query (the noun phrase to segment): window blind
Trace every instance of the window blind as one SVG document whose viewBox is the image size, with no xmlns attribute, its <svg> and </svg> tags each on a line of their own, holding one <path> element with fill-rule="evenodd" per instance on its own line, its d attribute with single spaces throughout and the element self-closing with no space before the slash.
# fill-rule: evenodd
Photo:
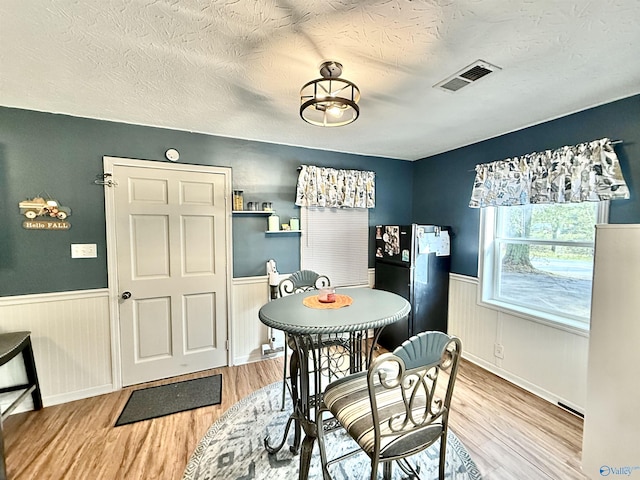
<svg viewBox="0 0 640 480">
<path fill-rule="evenodd" d="M 301 239 L 301 269 L 312 270 L 329 277 L 332 286 L 345 286 L 368 285 L 368 231 L 369 225 L 368 210 L 363 208 L 351 208 L 345 209 L 313 207 L 301 207 L 302 234 Z"/>
</svg>

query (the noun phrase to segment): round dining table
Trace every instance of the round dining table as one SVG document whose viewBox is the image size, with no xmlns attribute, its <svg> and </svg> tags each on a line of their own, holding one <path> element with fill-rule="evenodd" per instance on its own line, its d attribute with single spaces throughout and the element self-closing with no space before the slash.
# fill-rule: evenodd
<svg viewBox="0 0 640 480">
<path fill-rule="evenodd" d="M 327 356 L 322 354 L 338 344 L 348 357 L 348 373 L 359 371 L 369 365 L 380 333 L 385 326 L 405 318 L 409 315 L 411 307 L 407 300 L 395 293 L 363 287 L 365 288 L 336 288 L 336 304 L 325 304 L 318 302 L 318 290 L 287 296 L 273 300 L 262 306 L 259 311 L 259 318 L 263 324 L 287 333 L 292 345 L 292 354 L 290 360 L 291 390 L 293 403 L 293 410 L 288 422 L 281 442 L 273 447 L 268 436 L 264 441 L 267 452 L 272 453 L 279 451 L 286 442 L 290 426 L 294 424 L 295 434 L 290 450 L 296 454 L 301 445 L 299 480 L 307 480 L 313 445 L 317 436 L 314 410 L 320 399 L 322 387 L 320 376 L 326 369 L 326 358 L 335 357 L 335 352 Z M 367 343 L 368 333 L 372 329 L 374 333 L 372 341 Z M 306 434 L 300 446 L 302 430 Z M 368 353 L 362 347 L 368 343 Z"/>
</svg>

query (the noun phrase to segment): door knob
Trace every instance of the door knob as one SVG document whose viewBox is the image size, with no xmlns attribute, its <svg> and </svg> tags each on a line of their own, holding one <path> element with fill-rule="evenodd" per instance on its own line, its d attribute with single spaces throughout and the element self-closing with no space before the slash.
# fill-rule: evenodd
<svg viewBox="0 0 640 480">
<path fill-rule="evenodd" d="M 126 291 L 122 293 L 121 298 L 125 300 L 131 298 L 132 294 L 130 292 Z"/>
</svg>

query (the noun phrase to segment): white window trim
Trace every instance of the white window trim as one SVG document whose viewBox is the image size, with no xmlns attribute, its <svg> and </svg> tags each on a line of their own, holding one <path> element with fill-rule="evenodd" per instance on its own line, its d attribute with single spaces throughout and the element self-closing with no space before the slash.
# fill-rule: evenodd
<svg viewBox="0 0 640 480">
<path fill-rule="evenodd" d="M 495 264 L 493 260 L 493 234 L 495 230 L 496 212 L 497 207 L 480 208 L 479 250 L 478 255 L 478 270 L 479 284 L 477 300 L 477 304 L 484 307 L 555 328 L 588 337 L 589 331 L 589 323 L 562 316 L 536 310 L 522 306 L 516 306 L 512 304 L 490 298 L 488 293 L 493 288 L 485 278 L 495 279 L 494 272 Z M 608 224 L 609 212 L 609 201 L 599 202 L 597 224 Z M 562 242 L 553 242 L 557 244 Z"/>
</svg>

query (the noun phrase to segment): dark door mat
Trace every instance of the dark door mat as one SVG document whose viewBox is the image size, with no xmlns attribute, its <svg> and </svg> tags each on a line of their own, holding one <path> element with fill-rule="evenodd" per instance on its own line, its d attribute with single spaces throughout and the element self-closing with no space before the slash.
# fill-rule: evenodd
<svg viewBox="0 0 640 480">
<path fill-rule="evenodd" d="M 116 427 L 128 424 L 207 406 L 221 404 L 222 374 L 211 376 L 193 379 L 175 383 L 136 390 L 132 392 L 123 410 L 115 424 Z"/>
</svg>

